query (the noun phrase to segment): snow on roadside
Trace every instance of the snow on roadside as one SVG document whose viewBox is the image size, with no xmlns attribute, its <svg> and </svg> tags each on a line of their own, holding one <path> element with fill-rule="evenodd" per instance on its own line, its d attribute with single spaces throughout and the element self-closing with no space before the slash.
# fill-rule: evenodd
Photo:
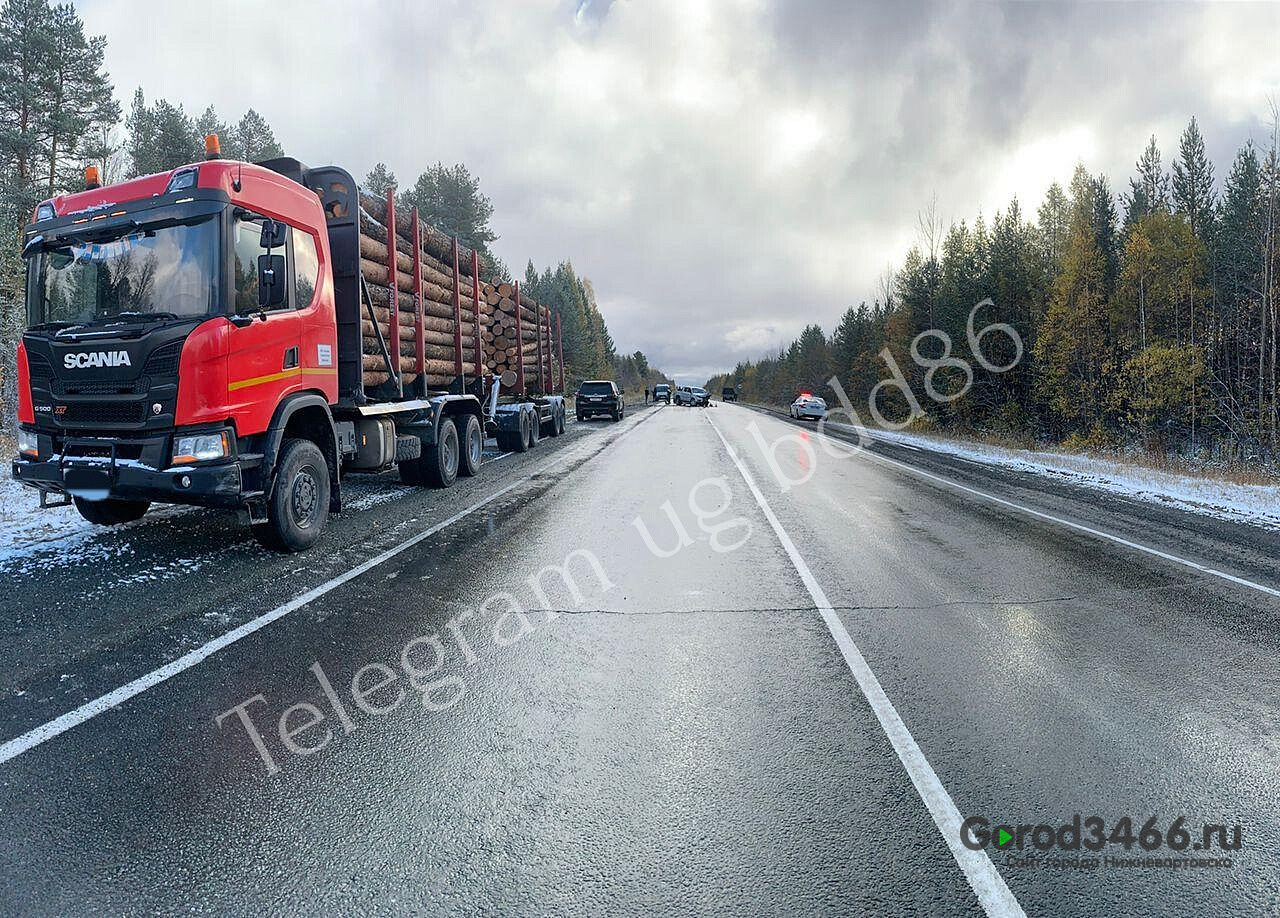
<svg viewBox="0 0 1280 918">
<path fill-rule="evenodd" d="M 1012 449 L 965 441 L 876 429 L 863 429 L 874 440 L 950 455 L 963 460 L 1034 474 L 1183 510 L 1272 529 L 1280 527 L 1280 485 L 1250 485 L 1160 471 L 1094 456 L 1055 452 Z M 855 432 L 853 425 L 828 423 L 834 429 Z"/>
<path fill-rule="evenodd" d="M 13 480 L 7 468 L 0 471 L 0 566 L 40 551 L 64 553 L 68 548 L 79 546 L 107 530 L 86 522 L 73 507 L 40 509 L 38 492 Z M 185 512 L 190 508 L 171 506 L 162 506 L 152 510 L 144 520 L 111 528 L 117 530 L 141 524 L 158 514 L 167 515 Z M 77 556 L 82 562 L 86 556 L 82 554 Z"/>
</svg>

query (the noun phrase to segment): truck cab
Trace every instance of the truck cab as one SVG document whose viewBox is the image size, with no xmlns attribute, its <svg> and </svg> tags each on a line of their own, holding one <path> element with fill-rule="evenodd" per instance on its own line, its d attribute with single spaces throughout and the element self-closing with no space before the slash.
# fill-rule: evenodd
<svg viewBox="0 0 1280 918">
<path fill-rule="evenodd" d="M 18 349 L 18 447 L 12 477 L 38 490 L 42 506 L 73 504 L 88 521 L 109 524 L 140 518 L 154 501 L 239 510 L 263 543 L 280 550 L 299 550 L 315 542 L 330 510 L 341 510 L 341 468 L 377 470 L 405 462 L 439 470 L 447 480 L 478 465 L 482 439 L 480 400 L 463 385 L 450 394 L 398 391 L 389 406 L 361 388 L 359 269 L 354 240 L 341 235 L 355 221 L 355 182 L 333 166 L 313 174 L 345 189 L 349 203 L 335 206 L 327 188 L 303 184 L 310 172 L 292 160 L 256 165 L 219 159 L 212 136 L 209 160 L 102 188 L 88 171 L 85 191 L 41 202 L 22 238 L 27 270 L 27 327 Z M 350 340 L 341 340 L 342 310 L 355 328 L 354 372 L 348 371 Z M 452 436 L 440 426 L 455 415 L 465 416 Z M 341 241 L 340 264 L 335 271 L 334 239 Z"/>
</svg>

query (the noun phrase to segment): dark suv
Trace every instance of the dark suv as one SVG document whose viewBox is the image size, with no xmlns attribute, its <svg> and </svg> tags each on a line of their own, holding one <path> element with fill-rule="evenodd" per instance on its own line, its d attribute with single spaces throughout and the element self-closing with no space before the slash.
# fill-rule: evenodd
<svg viewBox="0 0 1280 918">
<path fill-rule="evenodd" d="M 657 384 L 653 390 L 653 400 L 655 404 L 660 401 L 671 404 L 671 387 L 666 384 Z"/>
<path fill-rule="evenodd" d="M 607 415 L 617 422 L 625 415 L 625 405 L 621 391 L 614 382 L 605 380 L 583 381 L 575 397 L 576 415 L 578 421 L 583 421 L 597 415 Z"/>
</svg>

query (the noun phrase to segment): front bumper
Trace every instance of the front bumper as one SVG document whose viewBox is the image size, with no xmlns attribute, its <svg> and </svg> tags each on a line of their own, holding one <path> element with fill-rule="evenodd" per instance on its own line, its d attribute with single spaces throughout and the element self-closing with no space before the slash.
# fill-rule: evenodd
<svg viewBox="0 0 1280 918">
<path fill-rule="evenodd" d="M 108 499 L 139 500 L 213 507 L 236 508 L 243 504 L 243 482 L 240 464 L 234 461 L 208 465 L 184 466 L 171 469 L 156 469 L 137 461 L 84 457 L 42 460 L 31 460 L 19 457 L 12 464 L 12 477 L 23 484 L 47 493 L 64 494 L 95 500 Z"/>
</svg>

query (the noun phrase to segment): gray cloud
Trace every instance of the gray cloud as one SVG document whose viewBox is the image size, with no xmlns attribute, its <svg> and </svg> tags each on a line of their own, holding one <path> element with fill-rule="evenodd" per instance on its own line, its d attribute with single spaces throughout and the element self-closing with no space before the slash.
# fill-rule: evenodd
<svg viewBox="0 0 1280 918">
<path fill-rule="evenodd" d="M 749 0 L 555 0 L 538 4 L 485 0 L 254 4 L 241 0 L 186 5 L 130 0 L 86 0 L 78 5 L 90 29 L 109 36 L 108 63 L 123 99 L 137 85 L 198 111 L 211 102 L 226 116 L 252 106 L 267 115 L 288 150 L 308 162 L 335 161 L 359 173 L 385 159 L 407 183 L 430 161 L 466 161 L 495 202 L 499 254 L 518 271 L 530 257 L 541 267 L 568 257 L 593 281 L 619 347 L 644 350 L 663 368 L 697 378 L 785 343 L 809 320 L 830 328 L 844 307 L 875 295 L 878 276 L 912 241 L 918 211 L 936 194 L 942 215 L 958 219 L 1003 207 L 1015 192 L 1032 213 L 1049 181 L 1067 179 L 1077 159 L 1122 187 L 1147 136 L 1156 132 L 1167 157 L 1188 117 L 1198 116 L 1221 176 L 1243 139 L 1265 139 L 1267 95 L 1280 83 L 1280 8 L 1274 5 L 856 3 Z"/>
</svg>

